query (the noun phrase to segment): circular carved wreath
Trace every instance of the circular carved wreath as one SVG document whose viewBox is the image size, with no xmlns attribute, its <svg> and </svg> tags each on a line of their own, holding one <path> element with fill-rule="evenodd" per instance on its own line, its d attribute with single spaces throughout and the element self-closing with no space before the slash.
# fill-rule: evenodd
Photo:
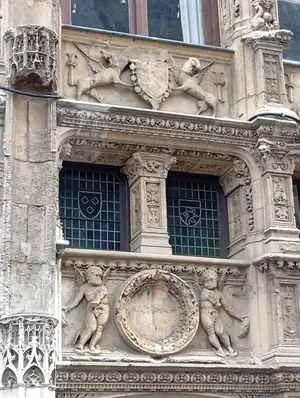
<svg viewBox="0 0 300 398">
<path fill-rule="evenodd" d="M 199 310 L 197 301 L 193 292 L 189 285 L 177 276 L 169 272 L 155 269 L 156 270 L 145 270 L 138 273 L 127 279 L 121 287 L 120 291 L 117 297 L 115 311 L 116 316 L 115 319 L 118 329 L 121 334 L 129 344 L 140 351 L 147 353 L 153 356 L 159 357 L 175 353 L 185 348 L 191 341 L 197 332 L 199 320 Z M 158 281 L 164 282 L 168 292 L 176 301 L 178 305 L 178 323 L 176 327 L 166 338 L 151 340 L 140 335 L 138 330 L 135 330 L 130 323 L 128 313 L 131 301 L 136 295 L 140 295 L 145 291 L 153 286 Z"/>
</svg>

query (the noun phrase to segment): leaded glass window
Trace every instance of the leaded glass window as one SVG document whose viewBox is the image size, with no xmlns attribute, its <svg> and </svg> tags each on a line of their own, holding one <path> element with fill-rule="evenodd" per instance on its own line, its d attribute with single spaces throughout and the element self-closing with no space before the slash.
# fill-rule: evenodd
<svg viewBox="0 0 300 398">
<path fill-rule="evenodd" d="M 207 256 L 217 256 L 224 255 L 224 243 L 226 243 L 227 235 L 226 231 L 222 232 L 220 220 L 220 205 L 221 201 L 225 205 L 224 197 L 216 180 L 211 181 L 197 178 L 188 177 L 179 173 L 175 173 L 167 178 L 167 202 L 168 230 L 170 237 L 170 242 L 174 254 L 184 255 Z"/>
<path fill-rule="evenodd" d="M 60 214 L 65 239 L 69 240 L 71 247 L 95 249 L 121 250 L 121 233 L 123 216 L 126 204 L 126 200 L 120 201 L 123 195 L 124 185 L 122 182 L 122 176 L 116 171 L 108 171 L 104 169 L 88 169 L 77 167 L 68 166 L 63 168 L 60 174 L 59 194 Z"/>
</svg>

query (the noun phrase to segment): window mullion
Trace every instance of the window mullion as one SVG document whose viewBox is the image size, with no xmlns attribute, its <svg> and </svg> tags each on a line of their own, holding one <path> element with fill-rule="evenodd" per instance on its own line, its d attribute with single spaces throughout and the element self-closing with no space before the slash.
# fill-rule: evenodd
<svg viewBox="0 0 300 398">
<path fill-rule="evenodd" d="M 148 34 L 148 21 L 147 4 L 147 0 L 129 0 L 129 14 L 130 32 L 134 34 L 137 34 L 147 36 Z"/>
</svg>

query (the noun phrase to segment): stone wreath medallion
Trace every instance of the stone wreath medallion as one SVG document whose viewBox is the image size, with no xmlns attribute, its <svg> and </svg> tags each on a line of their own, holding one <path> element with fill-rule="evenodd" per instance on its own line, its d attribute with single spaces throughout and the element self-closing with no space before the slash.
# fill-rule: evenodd
<svg viewBox="0 0 300 398">
<path fill-rule="evenodd" d="M 169 272 L 156 269 L 142 271 L 127 279 L 121 287 L 116 299 L 115 314 L 115 319 L 117 327 L 124 340 L 134 348 L 142 352 L 158 357 L 173 354 L 184 349 L 191 341 L 197 332 L 199 320 L 199 310 L 196 298 L 191 288 L 179 277 Z"/>
</svg>

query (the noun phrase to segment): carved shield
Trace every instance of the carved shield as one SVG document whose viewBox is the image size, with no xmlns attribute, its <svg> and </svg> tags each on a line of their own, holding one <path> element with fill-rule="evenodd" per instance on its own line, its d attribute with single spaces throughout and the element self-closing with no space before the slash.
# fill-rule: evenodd
<svg viewBox="0 0 300 398">
<path fill-rule="evenodd" d="M 180 218 L 183 224 L 189 227 L 195 227 L 200 223 L 201 219 L 201 205 L 200 201 L 196 200 L 179 200 L 180 212 Z"/>
<path fill-rule="evenodd" d="M 146 101 L 150 103 L 153 109 L 159 109 L 160 103 L 166 99 L 170 94 L 171 90 L 170 86 L 169 65 L 167 62 L 163 61 L 143 62 L 139 60 L 133 60 L 130 66 L 131 72 L 131 80 L 132 80 L 135 92 L 139 95 Z"/>
<path fill-rule="evenodd" d="M 79 208 L 80 212 L 85 218 L 89 219 L 93 219 L 97 217 L 98 216 L 101 209 L 102 200 L 101 193 L 90 192 L 84 191 L 79 191 L 78 198 Z"/>
</svg>

